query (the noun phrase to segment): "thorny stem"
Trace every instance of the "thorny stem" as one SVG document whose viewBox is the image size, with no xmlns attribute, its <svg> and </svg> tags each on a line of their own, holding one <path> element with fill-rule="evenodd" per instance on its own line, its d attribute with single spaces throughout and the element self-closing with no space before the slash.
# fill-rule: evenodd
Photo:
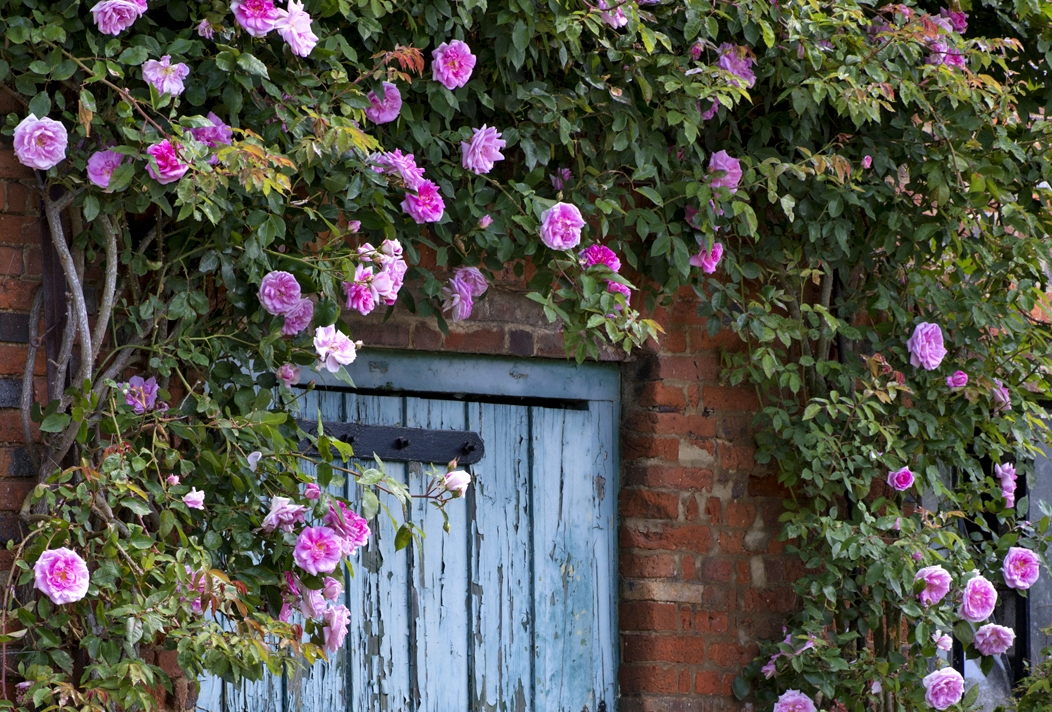
<svg viewBox="0 0 1052 712">
<path fill-rule="evenodd" d="M 40 285 L 35 293 L 29 316 L 29 338 L 27 349 L 26 365 L 23 375 L 20 403 L 20 418 L 22 433 L 26 448 L 35 471 L 39 468 L 40 460 L 32 435 L 31 420 L 31 410 L 33 402 L 33 383 L 39 338 L 39 323 L 43 307 L 44 286 Z"/>
</svg>

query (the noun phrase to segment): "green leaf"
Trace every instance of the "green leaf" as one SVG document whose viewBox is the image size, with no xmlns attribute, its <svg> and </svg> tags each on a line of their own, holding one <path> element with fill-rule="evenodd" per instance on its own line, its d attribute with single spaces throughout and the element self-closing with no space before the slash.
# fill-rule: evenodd
<svg viewBox="0 0 1052 712">
<path fill-rule="evenodd" d="M 658 206 L 663 206 L 664 204 L 663 200 L 658 192 L 652 188 L 645 186 L 643 186 L 636 188 L 637 192 L 638 192 L 645 196 Z"/>
<path fill-rule="evenodd" d="M 396 534 L 395 541 L 395 551 L 399 551 L 406 548 L 412 542 L 412 532 L 410 526 L 404 523 L 399 528 Z"/>
<path fill-rule="evenodd" d="M 121 506 L 141 516 L 145 516 L 151 513 L 150 507 L 144 501 L 129 497 L 121 500 Z"/>
<path fill-rule="evenodd" d="M 745 699 L 750 694 L 750 683 L 744 676 L 738 675 L 734 680 L 732 684 L 732 691 L 739 700 Z"/>
<path fill-rule="evenodd" d="M 148 51 L 146 47 L 140 46 L 136 46 L 127 48 L 120 54 L 117 61 L 126 65 L 137 66 L 143 64 L 146 60 L 148 56 Z"/>
<path fill-rule="evenodd" d="M 83 207 L 82 207 L 84 219 L 89 222 L 93 221 L 99 213 L 100 209 L 100 205 L 96 196 L 90 194 L 85 197 Z"/>
<path fill-rule="evenodd" d="M 29 103 L 29 112 L 35 115 L 39 118 L 46 117 L 51 109 L 51 97 L 49 93 L 45 92 L 38 92 Z"/>
<path fill-rule="evenodd" d="M 264 77 L 269 79 L 269 74 L 267 69 L 263 62 L 258 59 L 254 55 L 245 53 L 240 55 L 237 59 L 237 65 L 242 69 L 250 74 Z"/>
<path fill-rule="evenodd" d="M 370 488 L 363 491 L 361 506 L 361 516 L 368 520 L 372 520 L 379 511 L 379 501 L 375 493 Z"/>
<path fill-rule="evenodd" d="M 44 419 L 40 426 L 41 432 L 58 433 L 63 431 L 72 419 L 69 414 L 61 413 L 53 413 Z"/>
</svg>

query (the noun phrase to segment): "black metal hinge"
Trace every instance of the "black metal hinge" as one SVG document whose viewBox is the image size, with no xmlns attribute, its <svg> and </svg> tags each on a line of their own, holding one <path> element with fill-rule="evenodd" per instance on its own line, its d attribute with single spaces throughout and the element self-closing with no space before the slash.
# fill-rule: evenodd
<svg viewBox="0 0 1052 712">
<path fill-rule="evenodd" d="M 484 455 L 484 443 L 479 434 L 472 431 L 440 430 L 328 422 L 323 421 L 324 433 L 353 446 L 355 457 L 368 460 L 378 455 L 382 461 L 417 462 L 444 464 L 456 459 L 459 465 L 468 465 L 478 463 Z M 316 434 L 318 423 L 299 419 L 298 423 L 305 432 Z"/>
</svg>

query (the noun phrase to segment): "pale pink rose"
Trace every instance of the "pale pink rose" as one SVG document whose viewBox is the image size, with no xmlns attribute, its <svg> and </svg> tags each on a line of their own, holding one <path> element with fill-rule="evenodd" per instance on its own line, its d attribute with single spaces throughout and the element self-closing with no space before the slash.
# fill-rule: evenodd
<svg viewBox="0 0 1052 712">
<path fill-rule="evenodd" d="M 300 596 L 300 591 L 297 577 L 290 571 L 285 571 L 285 577 L 286 585 L 289 591 L 290 595 L 296 597 Z"/>
<path fill-rule="evenodd" d="M 202 510 L 204 509 L 204 492 L 196 490 L 196 488 L 192 487 L 190 492 L 183 496 L 183 502 L 188 508 Z"/>
<path fill-rule="evenodd" d="M 883 688 L 881 682 L 878 680 L 873 680 L 871 683 L 870 690 L 871 694 L 877 695 L 883 692 Z"/>
<path fill-rule="evenodd" d="M 894 523 L 893 528 L 896 532 L 901 530 L 901 517 L 896 517 L 895 523 Z"/>
<path fill-rule="evenodd" d="M 953 68 L 962 68 L 966 67 L 966 59 L 959 49 L 942 40 L 936 40 L 928 43 L 930 54 L 926 63 L 933 65 L 943 65 Z"/>
<path fill-rule="evenodd" d="M 540 236 L 543 243 L 550 248 L 556 250 L 568 250 L 575 247 L 580 243 L 581 231 L 585 224 L 580 210 L 574 205 L 563 202 L 559 202 L 542 213 L 541 220 Z"/>
<path fill-rule="evenodd" d="M 314 304 L 310 299 L 302 298 L 298 304 L 285 313 L 285 319 L 282 329 L 283 336 L 291 337 L 297 335 L 308 327 L 313 317 L 314 309 Z"/>
<path fill-rule="evenodd" d="M 720 188 L 727 188 L 732 194 L 736 193 L 742 177 L 742 172 L 739 160 L 730 156 L 724 149 L 711 155 L 709 165 L 709 173 L 721 172 L 721 175 L 714 177 L 710 180 L 710 185 L 713 189 Z"/>
<path fill-rule="evenodd" d="M 405 261 L 401 259 L 395 259 L 384 264 L 381 274 L 383 279 L 375 279 L 373 285 L 379 296 L 387 306 L 396 304 L 398 294 L 403 285 L 406 272 L 408 267 Z"/>
<path fill-rule="evenodd" d="M 917 325 L 913 334 L 907 342 L 907 347 L 911 356 L 910 362 L 913 367 L 922 367 L 929 371 L 936 369 L 940 364 L 947 353 L 944 344 L 941 328 L 936 324 L 922 322 Z"/>
<path fill-rule="evenodd" d="M 304 489 L 304 498 L 310 501 L 315 501 L 319 499 L 321 491 L 319 485 L 315 483 L 308 483 Z"/>
<path fill-rule="evenodd" d="M 780 696 L 774 706 L 772 712 L 816 712 L 816 707 L 811 699 L 800 691 L 789 689 Z"/>
<path fill-rule="evenodd" d="M 607 291 L 611 293 L 624 295 L 626 302 L 631 298 L 631 289 L 626 285 L 610 280 L 607 283 Z M 616 304 L 615 307 L 616 311 L 621 311 L 623 307 L 621 304 Z"/>
<path fill-rule="evenodd" d="M 366 282 L 343 282 L 343 288 L 346 299 L 346 307 L 350 309 L 354 309 L 363 315 L 367 315 L 373 311 L 376 305 L 375 295 L 373 291 Z M 355 269 L 360 270 L 365 269 L 369 270 L 371 277 L 371 269 L 360 265 Z"/>
<path fill-rule="evenodd" d="M 206 19 L 202 19 L 197 28 L 198 35 L 209 40 L 213 39 L 216 28 Z"/>
<path fill-rule="evenodd" d="M 488 228 L 493 222 L 492 218 L 488 213 L 480 218 L 478 224 L 479 228 L 484 229 Z"/>
<path fill-rule="evenodd" d="M 284 532 L 291 533 L 297 525 L 303 522 L 307 509 L 304 505 L 293 505 L 290 499 L 283 497 L 276 496 L 272 498 L 270 511 L 263 520 L 261 528 L 267 533 L 271 533 L 278 529 Z"/>
<path fill-rule="evenodd" d="M 442 218 L 445 208 L 444 201 L 436 184 L 429 180 L 422 180 L 417 188 L 416 194 L 406 193 L 401 206 L 406 213 L 418 224 L 437 222 Z"/>
<path fill-rule="evenodd" d="M 96 26 L 101 33 L 115 36 L 131 26 L 145 11 L 145 3 L 141 4 L 132 0 L 104 0 L 94 5 L 91 9 Z"/>
<path fill-rule="evenodd" d="M 960 701 L 964 692 L 964 681 L 962 675 L 952 668 L 942 668 L 927 675 L 922 681 L 926 691 L 925 700 L 936 710 L 944 710 Z"/>
<path fill-rule="evenodd" d="M 344 503 L 337 500 L 329 500 L 329 512 L 324 516 L 324 520 L 333 530 L 341 540 L 344 555 L 350 556 L 367 543 L 371 535 L 371 531 L 366 520 L 348 507 Z"/>
<path fill-rule="evenodd" d="M 311 31 L 311 16 L 303 10 L 304 4 L 295 0 L 289 0 L 287 10 L 277 10 L 280 16 L 274 27 L 280 36 L 288 43 L 293 54 L 300 57 L 308 57 L 320 39 Z"/>
<path fill-rule="evenodd" d="M 413 154 L 403 154 L 399 148 L 392 152 L 385 152 L 372 155 L 368 158 L 373 165 L 373 171 L 390 175 L 394 174 L 399 176 L 407 188 L 411 190 L 416 190 L 424 178 L 424 169 L 416 165 Z"/>
<path fill-rule="evenodd" d="M 359 232 L 361 226 L 361 222 L 357 220 L 350 220 L 347 226 L 348 232 L 353 234 Z"/>
<path fill-rule="evenodd" d="M 470 484 L 471 480 L 471 475 L 465 471 L 461 470 L 456 470 L 446 473 L 444 480 L 445 488 L 449 491 L 456 497 L 460 497 L 465 495 Z"/>
<path fill-rule="evenodd" d="M 582 251 L 580 256 L 584 267 L 587 268 L 596 265 L 603 265 L 614 272 L 618 272 L 621 266 L 621 262 L 615 253 L 609 248 L 603 245 L 598 244 L 594 244 L 589 246 Z"/>
<path fill-rule="evenodd" d="M 25 696 L 30 687 L 34 684 L 34 681 L 25 681 L 15 684 L 15 703 L 20 706 L 25 704 Z"/>
<path fill-rule="evenodd" d="M 177 486 L 180 482 L 180 477 L 174 474 L 167 476 L 166 481 L 167 485 L 171 487 Z"/>
<path fill-rule="evenodd" d="M 144 81 L 151 85 L 160 94 L 168 93 L 173 96 L 181 95 L 185 88 L 183 82 L 189 75 L 190 71 L 189 67 L 184 63 L 171 64 L 171 55 L 163 55 L 160 60 L 148 60 L 143 65 L 142 72 Z"/>
<path fill-rule="evenodd" d="M 628 19 L 621 7 L 623 0 L 610 0 L 609 4 L 604 0 L 598 0 L 598 6 L 601 11 L 600 17 L 604 23 L 615 29 L 622 27 L 628 24 Z M 613 10 L 609 9 L 613 6 Z"/>
<path fill-rule="evenodd" d="M 932 639 L 938 649 L 947 652 L 952 650 L 952 638 L 947 634 L 943 633 L 940 631 L 935 631 L 932 636 Z"/>
<path fill-rule="evenodd" d="M 998 655 L 1007 651 L 1013 644 L 1015 637 L 1014 629 L 991 623 L 982 626 L 976 631 L 973 641 L 974 646 L 983 656 Z"/>
<path fill-rule="evenodd" d="M 470 287 L 472 297 L 476 297 L 480 296 L 486 292 L 488 288 L 488 282 L 477 267 L 459 267 L 454 270 L 454 277 L 459 279 Z"/>
<path fill-rule="evenodd" d="M 63 124 L 46 117 L 38 118 L 32 112 L 18 124 L 14 131 L 14 151 L 19 162 L 28 167 L 39 170 L 48 170 L 65 159 L 68 140 L 68 134 Z"/>
<path fill-rule="evenodd" d="M 980 622 L 986 619 L 993 613 L 997 600 L 997 592 L 991 583 L 981 575 L 977 575 L 968 581 L 963 592 L 963 598 L 958 614 L 964 619 L 970 622 Z"/>
<path fill-rule="evenodd" d="M 994 411 L 998 413 L 1011 411 L 1011 398 L 1007 387 L 1003 385 L 1002 381 L 998 379 L 994 379 L 995 385 L 991 394 L 995 406 Z"/>
<path fill-rule="evenodd" d="M 272 0 L 233 0 L 230 7 L 239 25 L 250 35 L 254 37 L 263 37 L 274 29 L 281 16 L 280 12 L 275 6 Z"/>
<path fill-rule="evenodd" d="M 330 601 L 335 601 L 339 598 L 343 591 L 343 586 L 340 581 L 332 577 L 325 577 L 323 588 L 322 590 L 325 598 Z"/>
<path fill-rule="evenodd" d="M 553 174 L 549 176 L 554 189 L 561 192 L 572 178 L 572 173 L 570 169 L 565 167 L 559 169 Z"/>
<path fill-rule="evenodd" d="M 698 254 L 691 257 L 689 263 L 693 266 L 700 267 L 704 273 L 711 274 L 715 272 L 718 266 L 721 261 L 724 249 L 721 243 L 715 242 L 711 250 L 702 249 Z"/>
<path fill-rule="evenodd" d="M 389 82 L 383 82 L 384 99 L 380 100 L 374 91 L 369 92 L 367 98 L 371 104 L 370 108 L 365 109 L 365 116 L 374 123 L 381 124 L 393 121 L 398 117 L 402 104 L 401 94 L 396 85 Z"/>
<path fill-rule="evenodd" d="M 481 128 L 473 129 L 473 135 L 470 141 L 461 143 L 462 149 L 462 167 L 479 175 L 489 173 L 493 168 L 495 162 L 505 159 L 500 151 L 506 144 L 501 135 L 495 128 L 483 124 Z"/>
<path fill-rule="evenodd" d="M 873 159 L 871 155 L 865 155 L 862 160 L 862 167 L 865 169 L 869 169 L 872 165 Z"/>
<path fill-rule="evenodd" d="M 317 327 L 314 339 L 314 345 L 322 366 L 332 373 L 339 371 L 340 367 L 348 365 L 356 359 L 356 346 L 347 335 L 336 330 L 335 326 Z"/>
<path fill-rule="evenodd" d="M 87 176 L 92 183 L 100 188 L 107 189 L 114 171 L 124 160 L 124 155 L 108 150 L 94 152 L 89 158 L 87 164 Z"/>
<path fill-rule="evenodd" d="M 260 303 L 267 312 L 275 316 L 287 314 L 294 309 L 300 308 L 301 296 L 301 288 L 298 282 L 292 274 L 282 271 L 271 271 L 263 277 L 258 293 Z"/>
<path fill-rule="evenodd" d="M 306 527 L 299 535 L 293 552 L 295 563 L 306 571 L 314 575 L 332 572 L 337 566 L 342 556 L 342 549 L 339 536 L 331 529 L 327 527 Z"/>
<path fill-rule="evenodd" d="M 277 378 L 282 381 L 286 388 L 288 388 L 299 383 L 301 372 L 300 368 L 290 363 L 287 363 L 280 366 L 276 373 Z"/>
<path fill-rule="evenodd" d="M 770 660 L 760 669 L 766 679 L 770 679 L 776 676 L 777 672 L 776 661 L 780 656 L 776 654 L 770 658 Z"/>
<path fill-rule="evenodd" d="M 34 586 L 57 605 L 76 602 L 84 598 L 89 586 L 90 576 L 84 559 L 73 550 L 63 547 L 44 551 L 40 556 L 34 566 Z"/>
<path fill-rule="evenodd" d="M 125 397 L 125 404 L 133 407 L 134 412 L 139 415 L 155 409 L 159 387 L 154 376 L 144 380 L 141 376 L 132 376 L 127 383 L 118 384 Z"/>
<path fill-rule="evenodd" d="M 168 139 L 164 140 L 147 148 L 147 152 L 154 160 L 147 163 L 146 169 L 148 174 L 159 183 L 163 185 L 175 182 L 182 178 L 189 169 L 189 165 L 180 161 L 175 148 Z M 156 169 L 152 163 L 156 162 Z"/>
<path fill-rule="evenodd" d="M 309 589 L 304 588 L 300 605 L 301 612 L 305 618 L 321 619 L 325 613 L 327 603 L 322 591 Z"/>
<path fill-rule="evenodd" d="M 1005 582 L 1008 587 L 1019 590 L 1027 590 L 1038 580 L 1040 572 L 1040 560 L 1035 552 L 1021 547 L 1011 547 L 1008 552 L 1003 562 L 1002 571 Z"/>
<path fill-rule="evenodd" d="M 914 476 L 908 467 L 904 467 L 899 470 L 888 473 L 887 484 L 894 489 L 901 492 L 910 488 L 914 482 Z"/>
<path fill-rule="evenodd" d="M 946 379 L 947 386 L 952 389 L 964 388 L 968 382 L 968 376 L 965 372 L 958 370 Z"/>
<path fill-rule="evenodd" d="M 1006 503 L 1006 507 L 1011 508 L 1015 506 L 1015 493 L 1017 485 L 1017 477 L 1015 467 L 1010 463 L 1001 464 L 995 465 L 995 475 L 999 478 L 1004 499 Z"/>
<path fill-rule="evenodd" d="M 965 12 L 951 10 L 947 8 L 940 8 L 940 16 L 948 20 L 953 31 L 963 35 L 966 32 L 968 24 L 967 20 L 968 16 Z"/>
<path fill-rule="evenodd" d="M 259 461 L 262 459 L 262 453 L 259 451 L 255 451 L 250 453 L 246 458 L 250 471 L 255 472 L 258 466 Z"/>
<path fill-rule="evenodd" d="M 284 623 L 288 623 L 291 619 L 293 610 L 292 607 L 288 602 L 284 602 L 280 611 L 278 620 Z"/>
<path fill-rule="evenodd" d="M 915 580 L 925 580 L 926 588 L 918 594 L 918 598 L 925 607 L 939 603 L 948 593 L 952 584 L 952 579 L 949 573 L 942 567 L 937 565 L 920 569 L 915 576 Z"/>
<path fill-rule="evenodd" d="M 212 126 L 193 128 L 189 130 L 194 138 L 210 147 L 215 148 L 222 145 L 231 145 L 233 136 L 232 129 L 227 125 L 213 112 L 209 112 L 206 118 L 211 122 Z"/>
<path fill-rule="evenodd" d="M 736 86 L 750 88 L 755 85 L 756 78 L 751 66 L 756 62 L 749 56 L 746 48 L 728 43 L 724 43 L 718 49 L 720 54 L 717 64 L 720 68 L 737 77 L 730 82 Z"/>
<path fill-rule="evenodd" d="M 327 652 L 331 654 L 335 653 L 343 646 L 350 619 L 350 611 L 343 604 L 329 608 L 325 615 L 325 625 L 323 629 L 324 645 Z"/>
<path fill-rule="evenodd" d="M 701 121 L 708 121 L 712 119 L 717 115 L 719 108 L 719 102 L 712 100 L 708 108 L 703 110 L 701 107 L 701 102 L 697 103 L 696 107 L 700 114 Z"/>
<path fill-rule="evenodd" d="M 450 317 L 453 321 L 464 321 L 471 316 L 474 303 L 472 285 L 455 276 L 450 278 L 448 285 L 441 290 L 440 295 L 443 299 L 442 312 L 451 312 Z"/>
<path fill-rule="evenodd" d="M 476 58 L 466 43 L 454 39 L 452 42 L 440 44 L 432 53 L 433 80 L 437 81 L 450 90 L 463 86 L 469 81 L 476 63 Z"/>
</svg>

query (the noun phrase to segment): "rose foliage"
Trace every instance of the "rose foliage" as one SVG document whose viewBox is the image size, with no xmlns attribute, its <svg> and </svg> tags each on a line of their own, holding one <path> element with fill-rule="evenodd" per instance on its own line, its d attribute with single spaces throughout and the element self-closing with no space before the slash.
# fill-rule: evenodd
<svg viewBox="0 0 1052 712">
<path fill-rule="evenodd" d="M 583 361 L 605 340 L 628 350 L 660 332 L 640 314 L 693 287 L 711 335 L 725 326 L 742 339 L 725 354 L 731 383 L 753 383 L 763 401 L 760 460 L 778 462 L 779 478 L 794 491 L 783 534 L 807 571 L 796 580 L 802 608 L 786 638 L 735 683 L 735 692 L 786 712 L 839 703 L 853 710 L 967 706 L 956 674 L 932 660 L 950 631 L 976 656 L 975 635 L 1010 589 L 1022 590 L 1043 561 L 1048 517 L 1028 516 L 1024 485 L 1049 385 L 1049 329 L 1042 319 L 1048 250 L 1048 3 L 1029 0 L 947 8 L 855 2 L 533 2 L 343 0 L 196 2 L 0 0 L 0 82 L 23 106 L 6 124 L 20 162 L 36 170 L 45 215 L 70 295 L 68 318 L 47 405 L 22 408 L 27 440 L 36 420 L 45 442 L 34 454 L 40 482 L 23 511 L 29 535 L 13 545 L 16 567 L 4 595 L 5 643 L 17 646 L 24 704 L 98 710 L 149 708 L 165 674 L 143 659 L 143 647 L 174 649 L 189 676 L 207 671 L 234 682 L 335 652 L 351 624 L 339 583 L 385 509 L 394 517 L 401 547 L 419 533 L 399 517 L 410 493 L 447 507 L 470 483 L 454 466 L 423 493 L 411 493 L 376 467 L 349 466 L 352 448 L 295 421 L 311 366 L 343 377 L 360 348 L 341 314 L 395 308 L 462 321 L 504 270 L 529 280 L 530 297 L 561 327 L 570 354 Z M 985 665 L 1012 633 L 997 626 L 981 633 Z M 348 477 L 360 494 L 348 503 L 325 491 Z M 97 309 L 90 315 L 84 285 L 99 264 Z"/>
</svg>

